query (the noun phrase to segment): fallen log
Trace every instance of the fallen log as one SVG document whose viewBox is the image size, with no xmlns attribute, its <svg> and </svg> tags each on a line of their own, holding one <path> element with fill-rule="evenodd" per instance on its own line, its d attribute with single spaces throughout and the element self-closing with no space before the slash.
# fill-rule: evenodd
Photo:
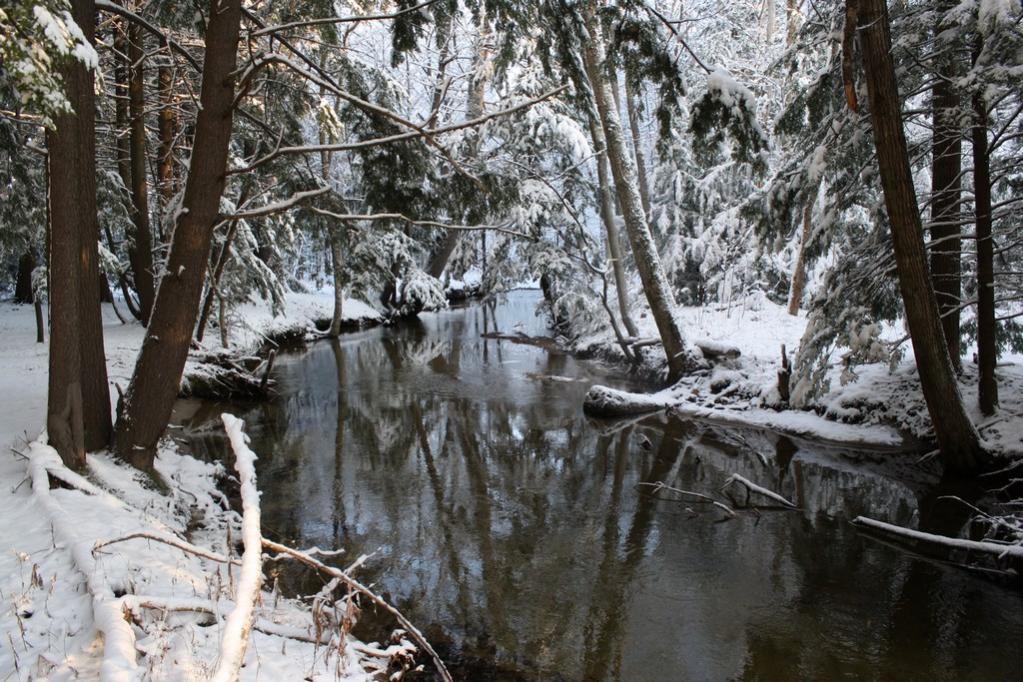
<svg viewBox="0 0 1023 682">
<path fill-rule="evenodd" d="M 618 417 L 639 415 L 654 412 L 669 407 L 673 402 L 666 397 L 660 397 L 656 394 L 652 395 L 631 393 L 626 392 L 599 385 L 595 385 L 590 388 L 583 400 L 583 409 L 585 414 L 596 417 Z"/>
</svg>

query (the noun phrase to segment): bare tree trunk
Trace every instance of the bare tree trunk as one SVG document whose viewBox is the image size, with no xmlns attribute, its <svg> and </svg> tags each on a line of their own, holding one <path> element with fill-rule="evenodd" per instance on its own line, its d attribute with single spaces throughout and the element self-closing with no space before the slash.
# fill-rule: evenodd
<svg viewBox="0 0 1023 682">
<path fill-rule="evenodd" d="M 160 110 L 158 118 L 159 134 L 158 165 L 157 169 L 161 214 L 165 219 L 161 221 L 160 238 L 166 238 L 162 233 L 162 225 L 166 218 L 169 205 L 176 192 L 174 165 L 174 143 L 177 132 L 177 116 L 175 107 L 173 68 L 163 63 L 158 70 L 158 77 Z"/>
<path fill-rule="evenodd" d="M 622 251 L 622 243 L 616 220 L 604 134 L 599 121 L 590 120 L 591 136 L 597 156 L 598 194 L 601 220 L 605 228 L 606 244 L 614 278 L 619 312 L 629 337 L 638 337 L 638 330 L 629 312 L 628 288 Z"/>
<path fill-rule="evenodd" d="M 340 232 L 340 225 L 332 229 L 329 236 L 334 290 L 333 312 L 329 334 L 332 338 L 340 336 L 343 317 L 344 287 L 344 279 L 342 270 L 344 263 L 344 256 L 342 246 L 342 238 Z"/>
<path fill-rule="evenodd" d="M 626 107 L 628 114 L 638 179 L 640 194 L 644 211 L 649 219 L 651 215 L 651 202 L 645 157 L 642 149 L 640 132 L 639 101 L 627 73 L 624 80 L 626 99 Z"/>
<path fill-rule="evenodd" d="M 150 220 L 148 204 L 148 186 L 146 174 L 146 146 L 144 72 L 143 67 L 144 49 L 142 28 L 132 22 L 129 26 L 128 39 L 128 82 L 130 129 L 130 142 L 129 146 L 131 187 L 133 206 L 132 216 L 134 228 L 131 245 L 128 251 L 134 277 L 142 323 L 148 324 L 152 309 L 155 293 Z"/>
<path fill-rule="evenodd" d="M 988 120 L 987 107 L 982 93 L 978 90 L 973 96 L 972 101 L 975 119 L 972 128 L 972 145 L 973 149 L 977 263 L 978 304 L 977 311 L 977 332 L 979 379 L 979 406 L 984 415 L 993 415 L 999 402 L 997 380 L 995 374 L 997 359 L 995 296 L 990 167 L 988 147 Z M 978 58 L 981 50 L 980 37 L 974 49 L 974 61 Z"/>
<path fill-rule="evenodd" d="M 490 60 L 493 49 L 490 44 L 491 34 L 489 21 L 484 12 L 481 8 L 473 71 L 468 89 L 466 117 L 468 121 L 483 115 L 485 90 L 490 76 Z M 426 272 L 433 277 L 440 278 L 447 264 L 459 243 L 462 235 L 460 230 L 448 230 L 428 262 Z"/>
<path fill-rule="evenodd" d="M 602 71 L 605 59 L 603 40 L 594 13 L 594 3 L 588 3 L 585 10 L 585 19 L 589 35 L 584 45 L 585 59 L 598 69 L 593 85 L 607 146 L 607 153 L 622 209 L 625 224 L 642 284 L 667 357 L 670 379 L 678 380 L 688 366 L 684 337 L 674 316 L 675 300 L 662 271 L 659 257 L 649 229 L 639 193 L 635 169 L 625 144 L 622 128 L 606 75 Z"/>
<path fill-rule="evenodd" d="M 794 316 L 798 314 L 805 289 L 806 269 L 806 247 L 810 237 L 812 212 L 816 197 L 816 190 L 805 204 L 803 210 L 799 252 L 794 267 L 792 278 L 788 308 L 788 314 Z"/>
<path fill-rule="evenodd" d="M 14 303 L 33 303 L 35 299 L 32 283 L 32 274 L 36 266 L 35 255 L 31 249 L 27 249 L 19 259 L 14 298 Z"/>
<path fill-rule="evenodd" d="M 950 82 L 956 77 L 955 55 L 938 56 L 937 76 L 932 92 L 932 118 L 933 126 L 932 149 L 931 246 L 930 263 L 934 289 L 942 319 L 942 325 L 952 364 L 958 374 L 960 367 L 961 242 L 960 232 L 961 154 L 961 136 L 957 118 L 959 114 L 959 100 Z"/>
<path fill-rule="evenodd" d="M 95 210 L 89 211 L 89 206 L 95 207 L 94 184 L 91 203 L 88 196 L 89 184 L 95 182 L 95 172 L 88 169 L 94 162 L 94 143 L 93 74 L 77 60 L 68 60 L 63 70 L 67 97 L 75 113 L 60 115 L 52 131 L 47 132 L 49 231 L 49 279 L 51 330 L 49 357 L 47 431 L 49 441 L 67 466 L 77 469 L 84 468 L 86 447 L 82 356 L 92 359 L 83 346 L 84 334 L 82 315 L 89 292 L 87 282 L 89 271 L 82 258 L 88 256 L 89 226 L 95 226 Z M 94 29 L 94 8 L 91 0 L 76 0 L 72 5 L 73 17 L 91 42 Z M 108 396 L 90 396 L 94 400 L 100 397 L 108 403 Z"/>
<path fill-rule="evenodd" d="M 195 337 L 198 342 L 202 342 L 211 312 L 214 298 L 217 294 L 220 280 L 230 255 L 230 248 L 237 226 L 237 222 L 232 221 L 229 225 L 211 277 L 211 281 L 206 289 L 206 294 L 203 300 Z"/>
<path fill-rule="evenodd" d="M 141 469 L 152 470 L 156 445 L 168 422 L 177 393 L 197 317 L 214 227 L 218 220 L 220 200 L 224 189 L 228 150 L 232 129 L 234 82 L 241 13 L 239 0 L 211 0 L 199 110 L 195 126 L 195 136 L 183 201 L 184 209 L 175 228 L 165 274 L 161 281 L 147 333 L 119 415 L 115 443 L 117 453 Z"/>
<path fill-rule="evenodd" d="M 799 4 L 799 0 L 787 0 L 786 17 L 786 46 L 791 46 L 795 41 L 798 29 L 798 19 L 799 13 L 798 8 Z"/>
<path fill-rule="evenodd" d="M 886 0 L 859 0 L 859 30 L 870 104 L 870 112 L 880 174 L 890 226 L 901 291 L 923 392 L 946 470 L 964 473 L 978 470 L 987 457 L 980 445 L 979 434 L 966 413 L 943 333 L 936 299 L 933 292 L 902 122 L 899 94 L 891 51 L 892 44 Z"/>
</svg>

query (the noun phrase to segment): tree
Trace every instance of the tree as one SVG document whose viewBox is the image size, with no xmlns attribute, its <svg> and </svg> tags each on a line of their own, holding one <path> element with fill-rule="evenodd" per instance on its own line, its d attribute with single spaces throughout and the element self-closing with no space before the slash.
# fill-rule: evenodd
<svg viewBox="0 0 1023 682">
<path fill-rule="evenodd" d="M 65 462 L 76 469 L 85 465 L 85 450 L 106 447 L 110 436 L 110 410 L 99 300 L 98 227 L 96 210 L 94 90 L 92 68 L 96 64 L 94 51 L 89 61 L 66 60 L 62 72 L 68 101 L 75 112 L 66 111 L 55 117 L 54 129 L 47 135 L 49 179 L 50 252 L 49 257 L 51 334 L 50 338 L 47 431 L 50 441 Z M 86 43 L 92 44 L 95 19 L 93 0 L 74 0 L 71 17 L 81 29 Z"/>
<path fill-rule="evenodd" d="M 972 151 L 974 166 L 974 191 L 977 259 L 977 334 L 979 381 L 978 390 L 979 407 L 984 415 L 993 415 L 999 402 L 997 380 L 995 374 L 997 355 L 994 267 L 994 249 L 992 223 L 992 208 L 988 128 L 988 108 L 982 91 L 978 89 L 973 95 L 972 104 L 974 119 L 971 128 Z M 974 53 L 975 64 L 982 50 L 982 38 L 978 35 Z"/>
<path fill-rule="evenodd" d="M 197 318 L 214 227 L 219 221 L 234 109 L 234 82 L 241 14 L 240 0 L 210 0 L 199 112 L 196 120 L 193 150 L 185 186 L 182 212 L 178 215 L 164 276 L 158 290 L 147 332 L 130 383 L 119 411 L 114 444 L 117 453 L 138 468 L 151 471 L 157 443 L 167 424 L 174 404 Z"/>
<path fill-rule="evenodd" d="M 850 11 L 846 16 L 858 21 L 861 50 L 870 106 L 870 115 L 899 281 L 922 389 L 946 470 L 963 474 L 977 471 L 986 459 L 977 431 L 965 410 L 943 332 L 936 298 L 932 288 L 923 239 L 921 221 L 913 183 L 901 113 L 899 92 L 891 51 L 892 47 L 889 18 L 885 0 L 850 0 Z"/>
<path fill-rule="evenodd" d="M 960 315 L 962 290 L 961 283 L 961 233 L 960 210 L 961 176 L 961 132 L 958 122 L 960 108 L 958 95 L 953 84 L 957 74 L 955 44 L 948 45 L 942 41 L 937 44 L 935 77 L 932 93 L 932 133 L 931 251 L 930 266 L 944 333 L 953 367 L 958 372 L 960 368 Z M 944 14 L 938 12 L 939 21 L 935 29 L 936 35 L 941 35 L 940 19 Z M 938 6 L 946 10 L 948 3 L 942 2 Z"/>
<path fill-rule="evenodd" d="M 665 278 L 643 209 L 634 162 L 626 146 L 620 119 L 610 87 L 605 56 L 603 35 L 597 21 L 595 4 L 589 1 L 581 11 L 586 34 L 582 48 L 585 61 L 598 67 L 593 86 L 598 111 L 607 144 L 607 154 L 623 214 L 624 222 L 645 294 L 658 329 L 667 359 L 670 379 L 678 380 L 688 367 L 688 356 L 683 335 L 675 316 L 675 300 Z"/>
</svg>

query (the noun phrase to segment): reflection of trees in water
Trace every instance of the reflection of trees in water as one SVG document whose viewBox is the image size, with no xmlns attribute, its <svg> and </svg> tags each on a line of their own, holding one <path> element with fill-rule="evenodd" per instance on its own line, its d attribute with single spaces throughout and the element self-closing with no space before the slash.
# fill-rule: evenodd
<svg viewBox="0 0 1023 682">
<path fill-rule="evenodd" d="M 929 663 L 920 652 L 906 656 L 923 670 L 959 665 L 976 623 L 991 617 L 972 605 L 953 615 L 945 611 L 977 597 L 968 583 L 958 584 L 939 569 L 907 562 L 885 548 L 862 542 L 839 519 L 862 513 L 907 523 L 919 512 L 914 490 L 836 452 L 813 454 L 802 444 L 764 432 L 650 420 L 603 436 L 582 417 L 574 400 L 586 388 L 554 382 L 524 382 L 523 361 L 541 373 L 563 376 L 579 372 L 574 359 L 477 337 L 485 330 L 509 328 L 499 309 L 482 308 L 464 316 L 439 317 L 432 327 L 385 329 L 330 345 L 317 345 L 299 359 L 281 361 L 283 399 L 249 413 L 264 495 L 265 525 L 281 537 L 304 544 L 343 544 L 350 558 L 384 545 L 367 574 L 423 627 L 442 628 L 464 652 L 521 668 L 528 679 L 555 670 L 570 679 L 698 679 L 709 671 L 749 679 L 772 679 L 796 668 L 811 678 L 882 670 L 891 678 L 909 669 L 891 661 L 904 655 L 901 642 L 947 642 L 947 652 Z M 805 511 L 742 518 L 718 525 L 711 514 L 687 520 L 678 504 L 638 493 L 636 483 L 656 480 L 703 492 L 713 492 L 734 472 L 796 500 Z M 651 452 L 638 446 L 640 432 L 655 444 Z M 934 591 L 953 595 L 947 603 L 934 599 Z"/>
</svg>

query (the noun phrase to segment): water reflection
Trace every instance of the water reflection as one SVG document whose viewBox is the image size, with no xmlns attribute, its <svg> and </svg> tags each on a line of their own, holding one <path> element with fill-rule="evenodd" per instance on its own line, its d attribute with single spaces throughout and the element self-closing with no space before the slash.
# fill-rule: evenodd
<svg viewBox="0 0 1023 682">
<path fill-rule="evenodd" d="M 527 344 L 479 338 L 482 333 L 545 335 L 544 324 L 533 313 L 537 295 L 518 291 L 503 302 L 428 315 L 421 323 L 357 334 L 278 361 L 282 396 L 275 404 L 237 412 L 248 421 L 258 462 L 266 532 L 301 545 L 342 545 L 351 556 L 379 550 L 368 576 L 441 646 L 463 680 L 533 680 L 902 679 L 1009 679 L 1015 676 L 1016 644 L 1023 635 L 1023 600 L 1018 594 L 946 568 L 916 561 L 861 537 L 844 521 L 858 514 L 913 525 L 925 516 L 927 480 L 890 464 L 887 457 L 816 447 L 760 431 L 718 427 L 657 417 L 612 427 L 590 423 L 580 412 L 581 398 L 591 382 L 616 382 L 603 368 Z M 705 492 L 715 491 L 735 471 L 784 494 L 804 508 L 802 512 L 771 512 L 724 521 L 636 489 L 645 480 Z M 196 449 L 216 458 L 225 452 L 225 441 L 208 424 L 221 406 L 189 403 L 178 409 Z"/>
</svg>

